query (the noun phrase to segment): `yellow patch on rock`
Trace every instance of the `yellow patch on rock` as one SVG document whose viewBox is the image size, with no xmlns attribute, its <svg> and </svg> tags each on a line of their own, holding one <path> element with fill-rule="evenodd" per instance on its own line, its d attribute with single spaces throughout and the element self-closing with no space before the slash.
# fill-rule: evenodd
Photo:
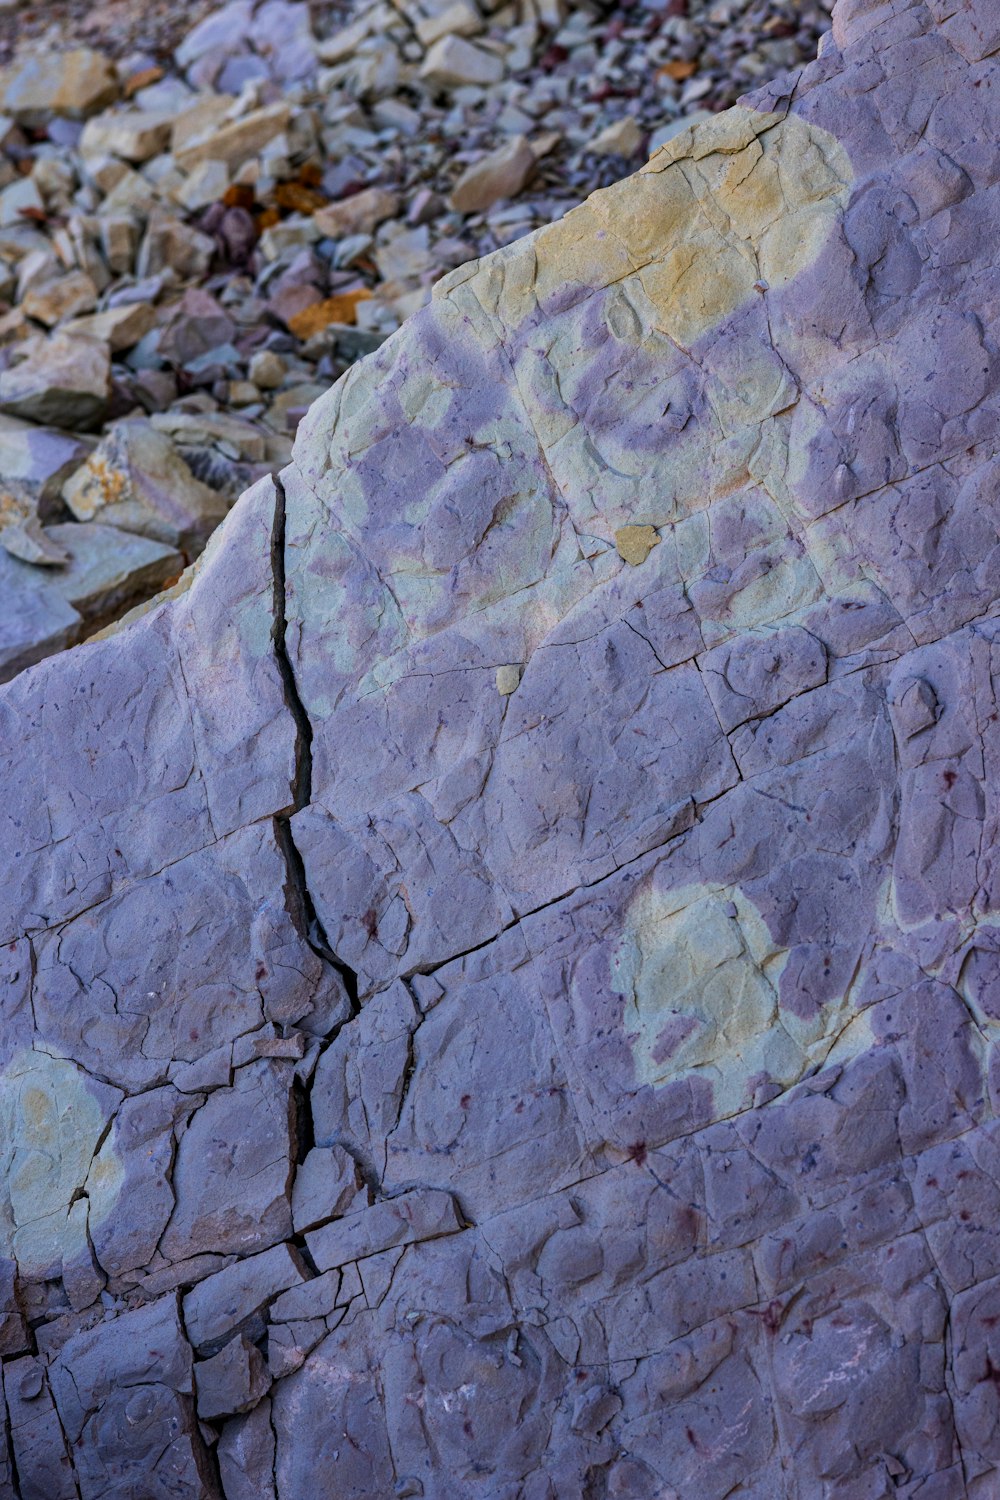
<svg viewBox="0 0 1000 1500">
<path fill-rule="evenodd" d="M 470 278 L 480 299 L 507 327 L 515 327 L 539 305 L 544 307 L 574 287 L 596 291 L 635 275 L 656 310 L 659 330 L 686 348 L 762 289 L 784 285 L 816 260 L 846 202 L 854 174 L 847 153 L 833 135 L 793 114 L 779 115 L 737 106 L 679 134 L 660 149 L 636 175 L 595 194 L 561 220 L 540 230 L 515 256 L 502 252 L 483 262 Z"/>
<path fill-rule="evenodd" d="M 0 1195 L 0 1254 L 14 1259 L 28 1279 L 60 1273 L 61 1261 L 85 1250 L 78 1214 L 74 1219 L 72 1208 L 82 1191 L 96 1151 L 107 1128 L 109 1113 L 122 1098 L 118 1090 L 92 1082 L 73 1062 L 29 1050 L 14 1057 L 0 1077 L 0 1130 L 3 1191 Z M 107 1187 L 111 1187 L 110 1177 L 120 1182 L 120 1171 L 112 1166 Z"/>
<path fill-rule="evenodd" d="M 624 932 L 612 957 L 612 988 L 625 998 L 624 1024 L 632 1049 L 639 1082 L 658 1087 L 694 1077 L 712 1084 L 715 1119 L 752 1106 L 756 1085 L 765 1078 L 787 1089 L 825 1057 L 842 1025 L 846 999 L 823 1008 L 806 1022 L 779 1007 L 778 986 L 788 951 L 774 942 L 757 908 L 738 887 L 720 888 L 697 884 L 662 893 L 651 888 L 637 893 L 628 907 Z"/>
<path fill-rule="evenodd" d="M 617 530 L 615 534 L 615 543 L 619 556 L 630 566 L 639 566 L 644 563 L 653 547 L 659 544 L 660 538 L 652 525 L 628 525 Z"/>
</svg>

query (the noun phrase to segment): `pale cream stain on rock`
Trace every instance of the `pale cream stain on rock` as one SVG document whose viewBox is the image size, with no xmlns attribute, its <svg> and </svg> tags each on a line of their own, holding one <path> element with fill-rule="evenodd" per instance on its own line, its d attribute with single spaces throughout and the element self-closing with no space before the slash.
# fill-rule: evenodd
<svg viewBox="0 0 1000 1500">
<path fill-rule="evenodd" d="M 779 1005 L 779 983 L 789 952 L 774 942 L 759 911 L 740 888 L 694 884 L 671 891 L 642 890 L 631 899 L 611 963 L 611 988 L 625 999 L 623 1028 L 632 1050 L 638 1082 L 658 1088 L 689 1079 L 703 1079 L 713 1087 L 713 1118 L 723 1118 L 753 1105 L 756 1085 L 764 1081 L 786 1089 L 827 1058 L 847 1019 L 846 998 L 824 1007 L 810 1020 L 799 1019 Z"/>
<path fill-rule="evenodd" d="M 0 1127 L 4 1144 L 3 1161 L 4 1192 L 0 1201 L 0 1255 L 16 1260 L 21 1271 L 30 1279 L 59 1273 L 62 1262 L 86 1251 L 79 1214 L 72 1215 L 72 1205 L 81 1198 L 95 1155 L 121 1097 L 120 1091 L 93 1081 L 71 1061 L 32 1051 L 16 1054 L 0 1078 Z M 104 1152 L 102 1213 L 112 1213 L 124 1174 L 114 1150 Z"/>
<path fill-rule="evenodd" d="M 565 297 L 567 287 L 596 292 L 637 274 L 659 315 L 659 327 L 680 345 L 689 345 L 756 294 L 757 282 L 780 288 L 815 261 L 842 212 L 854 175 L 847 153 L 832 134 L 797 116 L 763 112 L 738 106 L 686 130 L 660 149 L 636 175 L 597 193 L 559 221 L 540 230 L 527 242 L 534 254 L 525 254 L 525 241 L 446 277 L 435 291 L 441 297 L 465 282 L 502 325 L 513 330 L 538 308 Z"/>
<path fill-rule="evenodd" d="M 755 322 L 738 326 L 726 346 L 713 346 L 711 363 L 700 368 L 704 410 L 648 454 L 618 439 L 614 425 L 593 426 L 593 347 L 585 338 L 592 294 L 601 294 L 600 316 L 622 355 L 600 405 L 634 413 L 625 434 L 647 409 L 652 425 L 683 401 L 692 361 L 701 367 L 707 340 L 732 317 L 813 266 L 842 216 L 854 177 L 848 155 L 833 135 L 800 118 L 736 107 L 675 137 L 637 175 L 596 194 L 559 222 L 439 282 L 434 299 L 466 312 L 466 324 L 485 345 L 497 339 L 509 350 L 520 395 L 552 474 L 578 527 L 607 536 L 628 524 L 670 525 L 709 506 L 753 477 L 772 490 L 771 473 L 783 475 L 788 463 L 789 411 L 799 400 L 798 383 Z M 623 373 L 634 352 L 659 372 L 645 402 Z M 538 314 L 546 317 L 544 340 L 521 334 Z"/>
<path fill-rule="evenodd" d="M 362 690 L 379 692 L 407 671 L 407 648 L 465 616 L 504 620 L 511 657 L 527 660 L 560 618 L 622 566 L 615 533 L 651 527 L 673 551 L 675 531 L 734 495 L 773 512 L 773 541 L 756 574 L 727 601 L 724 616 L 704 620 L 706 646 L 803 611 L 823 597 L 824 586 L 781 482 L 788 465 L 789 413 L 800 397 L 795 378 L 752 319 L 701 363 L 713 331 L 815 262 L 841 216 L 853 177 L 848 155 L 832 135 L 802 119 L 738 107 L 678 135 L 633 177 L 596 195 L 554 225 L 441 279 L 434 289 L 435 338 L 510 362 L 510 401 L 457 440 L 446 420 L 457 394 L 453 376 L 429 358 L 402 362 L 385 388 L 360 378 L 356 368 L 314 408 L 299 433 L 299 455 L 323 429 L 321 467 L 338 488 L 338 515 L 314 517 L 327 535 L 328 562 L 301 603 L 303 639 L 322 634 L 340 672 L 372 671 Z M 359 464 L 385 432 L 387 399 L 394 403 L 444 468 L 440 483 L 418 487 L 400 512 L 398 534 L 414 536 L 391 553 L 371 547 L 372 515 Z M 438 509 L 449 510 L 451 489 L 478 485 L 459 471 L 491 452 L 512 485 L 505 520 L 488 533 L 491 549 L 517 519 L 517 550 L 484 572 L 478 544 L 466 556 L 448 555 Z M 648 416 L 651 425 L 683 407 L 692 369 L 697 371 L 701 406 L 654 451 L 639 453 L 629 433 Z M 592 293 L 601 293 L 598 321 L 622 356 L 611 360 L 604 398 L 594 404 L 595 360 L 608 358 L 593 329 Z M 331 626 L 343 614 L 341 576 L 360 565 L 369 572 L 364 593 L 339 631 Z M 620 407 L 631 416 L 624 424 L 594 424 L 594 410 Z M 632 358 L 650 367 L 649 388 L 632 390 Z M 546 318 L 544 339 L 530 335 L 528 320 L 540 311 Z M 366 668 L 377 636 L 380 660 Z M 305 534 L 293 538 L 296 551 L 312 540 Z M 551 553 L 554 521 L 563 532 Z M 594 558 L 591 540 L 608 551 Z"/>
</svg>

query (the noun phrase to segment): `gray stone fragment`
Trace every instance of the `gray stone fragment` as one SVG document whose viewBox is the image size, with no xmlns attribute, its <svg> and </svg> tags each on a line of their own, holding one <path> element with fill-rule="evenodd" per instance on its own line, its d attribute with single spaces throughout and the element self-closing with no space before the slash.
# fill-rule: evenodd
<svg viewBox="0 0 1000 1500">
<path fill-rule="evenodd" d="M 105 412 L 110 396 L 110 360 L 107 346 L 91 339 L 75 338 L 57 333 L 41 341 L 31 341 L 22 346 L 24 357 L 0 374 L 0 410 L 10 415 L 57 426 L 87 429 L 97 424 Z"/>
<path fill-rule="evenodd" d="M 250 1411 L 268 1391 L 271 1382 L 265 1361 L 259 1350 L 240 1334 L 228 1342 L 217 1354 L 195 1365 L 195 1377 L 198 1416 L 206 1421 Z"/>
<path fill-rule="evenodd" d="M 116 424 L 83 466 L 63 485 L 63 498 L 79 521 L 97 520 L 178 548 L 191 556 L 202 550 L 209 536 L 229 509 L 222 497 L 194 478 L 167 436 L 155 429 L 146 419 L 136 418 Z"/>
<path fill-rule="evenodd" d="M 20 1486 L 20 1500 L 77 1500 L 78 1494 L 71 1462 L 42 1361 L 30 1356 L 3 1363 L 3 1382 L 12 1448 Z"/>
<path fill-rule="evenodd" d="M 354 1159 L 341 1147 L 313 1147 L 297 1170 L 292 1193 L 293 1225 L 296 1233 L 301 1233 L 327 1220 L 346 1213 L 358 1205 L 357 1200 L 364 1191 Z"/>
<path fill-rule="evenodd" d="M 179 1142 L 173 1176 L 176 1206 L 160 1246 L 169 1259 L 216 1250 L 248 1253 L 289 1237 L 292 1229 L 289 1187 L 293 1154 L 291 1082 L 291 1063 L 266 1060 L 237 1069 L 232 1087 L 215 1091 L 194 1115 Z"/>
<path fill-rule="evenodd" d="M 29 666 L 64 649 L 78 639 L 82 628 L 82 617 L 59 593 L 42 584 L 27 565 L 3 552 L 0 556 L 0 578 L 3 587 L 4 605 L 0 615 L 0 682 L 8 681 Z"/>
<path fill-rule="evenodd" d="M 0 470 L 5 482 L 15 481 L 39 500 L 39 516 L 43 521 L 56 518 L 51 515 L 51 503 L 58 500 L 63 483 L 86 458 L 89 450 L 88 443 L 73 434 L 21 421 L 14 417 L 4 416 L 0 418 Z"/>
<path fill-rule="evenodd" d="M 220 1345 L 247 1320 L 251 1318 L 279 1293 L 306 1280 L 306 1274 L 297 1252 L 288 1245 L 281 1245 L 236 1263 L 195 1286 L 184 1298 L 184 1321 L 192 1344 L 198 1349 L 209 1349 L 214 1345 Z"/>
<path fill-rule="evenodd" d="M 421 1188 L 375 1204 L 324 1226 L 306 1235 L 307 1246 L 316 1265 L 325 1271 L 382 1251 L 392 1246 L 408 1244 L 457 1232 L 463 1227 L 452 1196 L 449 1192 Z"/>
<path fill-rule="evenodd" d="M 344 1277 L 338 1268 L 314 1277 L 298 1286 L 292 1287 L 275 1299 L 268 1312 L 271 1323 L 295 1322 L 327 1317 L 348 1298 L 340 1296 Z"/>
<path fill-rule="evenodd" d="M 115 617 L 131 603 L 155 593 L 182 572 L 185 560 L 180 553 L 164 543 L 97 522 L 55 524 L 44 529 L 46 538 L 68 558 L 67 566 L 51 577 L 50 586 L 62 595 L 81 615 L 88 625 L 94 626 Z"/>
<path fill-rule="evenodd" d="M 37 566 L 50 567 L 61 567 L 69 561 L 69 554 L 44 531 L 37 517 L 31 517 L 22 522 L 5 526 L 0 533 L 0 545 L 9 555 Z"/>
<path fill-rule="evenodd" d="M 226 1500 L 277 1500 L 273 1473 L 275 1441 L 270 1419 L 270 1400 L 264 1399 L 247 1415 L 234 1418 L 225 1424 L 217 1446 L 218 1461 Z"/>
</svg>

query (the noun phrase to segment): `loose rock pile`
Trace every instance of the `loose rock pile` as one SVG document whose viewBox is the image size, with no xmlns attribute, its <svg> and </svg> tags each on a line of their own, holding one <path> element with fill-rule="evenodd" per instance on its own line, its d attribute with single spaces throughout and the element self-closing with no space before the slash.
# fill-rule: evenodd
<svg viewBox="0 0 1000 1500">
<path fill-rule="evenodd" d="M 130 604 L 176 580 L 244 487 L 287 462 L 296 425 L 310 404 L 358 357 L 373 350 L 426 300 L 440 275 L 557 217 L 592 188 L 628 172 L 683 122 L 728 105 L 743 88 L 810 57 L 828 20 L 826 0 L 775 6 L 770 0 L 642 0 L 629 6 L 525 0 L 479 8 L 476 0 L 404 0 L 362 3 L 313 23 L 300 0 L 236 0 L 196 24 L 166 60 L 137 50 L 116 59 L 84 46 L 58 51 L 63 36 L 37 38 L 0 76 L 0 394 L 0 681 L 106 623 Z"/>
</svg>

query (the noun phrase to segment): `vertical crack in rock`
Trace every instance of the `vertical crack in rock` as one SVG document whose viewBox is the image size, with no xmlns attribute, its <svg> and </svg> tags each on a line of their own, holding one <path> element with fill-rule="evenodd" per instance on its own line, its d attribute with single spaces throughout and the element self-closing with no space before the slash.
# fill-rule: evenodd
<svg viewBox="0 0 1000 1500">
<path fill-rule="evenodd" d="M 292 786 L 292 812 L 277 815 L 274 820 L 275 839 L 286 867 L 285 897 L 290 917 L 303 938 L 317 955 L 335 969 L 342 980 L 354 1014 L 359 1013 L 357 973 L 340 960 L 331 948 L 309 891 L 303 860 L 294 840 L 290 820 L 294 814 L 310 804 L 312 787 L 312 726 L 299 692 L 286 644 L 287 621 L 285 551 L 286 529 L 286 497 L 281 477 L 274 475 L 275 505 L 271 544 L 271 556 L 274 594 L 271 638 L 286 703 L 296 727 L 295 768 Z"/>
</svg>

